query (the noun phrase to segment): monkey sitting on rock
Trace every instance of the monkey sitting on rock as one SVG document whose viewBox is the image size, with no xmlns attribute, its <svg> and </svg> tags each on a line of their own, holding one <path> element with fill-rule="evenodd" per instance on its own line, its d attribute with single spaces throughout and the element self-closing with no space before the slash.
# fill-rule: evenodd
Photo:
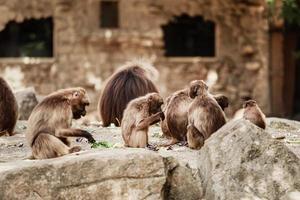
<svg viewBox="0 0 300 200">
<path fill-rule="evenodd" d="M 193 100 L 189 107 L 188 114 L 187 138 L 188 146 L 193 149 L 200 149 L 204 145 L 204 141 L 225 124 L 226 120 L 225 115 L 221 107 L 216 100 L 208 91 L 208 87 L 203 80 L 195 80 L 190 83 L 189 95 Z"/>
<path fill-rule="evenodd" d="M 4 135 L 8 135 L 10 136 L 14 135 L 14 129 L 17 121 L 18 115 L 18 107 L 16 99 L 11 89 L 5 80 L 1 77 L 0 78 L 0 136 Z"/>
<path fill-rule="evenodd" d="M 266 127 L 266 122 L 264 113 L 261 110 L 257 104 L 255 100 L 249 100 L 245 102 L 243 106 L 244 109 L 243 118 L 250 121 L 250 122 L 263 129 L 267 128 Z"/>
<path fill-rule="evenodd" d="M 132 100 L 129 103 L 124 111 L 123 118 L 121 124 L 122 136 L 125 143 L 125 146 L 129 147 L 140 148 L 149 147 L 148 140 L 148 132 L 149 126 L 154 124 L 164 119 L 164 115 L 162 111 L 161 106 L 163 104 L 163 100 L 158 93 L 150 93 L 146 95 Z"/>
<path fill-rule="evenodd" d="M 85 89 L 81 88 L 71 88 L 59 90 L 47 96 L 35 107 L 30 116 L 28 122 L 28 127 L 26 133 L 26 138 L 32 150 L 32 157 L 35 159 L 42 159 L 53 158 L 80 151 L 82 149 L 78 146 L 70 147 L 70 143 L 67 137 L 82 137 L 87 138 L 89 142 L 95 142 L 93 136 L 88 132 L 84 130 L 71 128 L 72 119 L 78 119 L 85 115 L 86 113 L 85 107 L 89 105 L 89 100 Z"/>
<path fill-rule="evenodd" d="M 167 138 L 171 139 L 171 141 L 163 146 L 167 146 L 181 142 L 187 142 L 187 137 L 186 132 L 187 134 L 188 118 L 188 113 L 189 107 L 193 100 L 189 95 L 190 88 L 186 88 L 175 92 L 166 99 L 166 103 L 164 107 L 165 119 L 161 124 L 162 129 L 163 133 Z M 221 94 L 213 96 L 223 110 L 228 107 L 229 101 L 227 97 Z"/>
</svg>

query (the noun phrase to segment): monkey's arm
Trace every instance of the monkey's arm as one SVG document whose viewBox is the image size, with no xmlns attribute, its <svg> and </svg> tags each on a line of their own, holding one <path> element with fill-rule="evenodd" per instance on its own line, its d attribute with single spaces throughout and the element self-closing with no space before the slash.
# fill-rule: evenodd
<svg viewBox="0 0 300 200">
<path fill-rule="evenodd" d="M 95 142 L 95 140 L 92 135 L 88 132 L 84 130 L 79 129 L 75 129 L 71 128 L 69 129 L 60 129 L 55 132 L 55 136 L 60 137 L 83 137 L 85 138 L 91 143 Z"/>
<path fill-rule="evenodd" d="M 152 115 L 149 117 L 142 119 L 144 120 L 139 121 L 137 125 L 136 124 L 136 129 L 139 130 L 143 130 L 149 126 L 158 122 L 162 117 L 163 113 L 162 112 L 158 112 L 160 113 L 157 113 L 153 115 Z"/>
<path fill-rule="evenodd" d="M 161 121 L 159 120 L 162 120 L 162 122 L 165 118 L 165 116 L 163 112 L 160 112 L 153 115 L 159 115 L 160 117 L 156 120 L 155 120 L 151 123 L 149 124 L 151 125 L 155 124 Z"/>
</svg>

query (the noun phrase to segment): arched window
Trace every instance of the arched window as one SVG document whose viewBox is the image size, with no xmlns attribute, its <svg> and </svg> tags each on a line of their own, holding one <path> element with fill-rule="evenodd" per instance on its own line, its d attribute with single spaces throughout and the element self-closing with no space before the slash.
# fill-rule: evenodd
<svg viewBox="0 0 300 200">
<path fill-rule="evenodd" d="M 162 27 L 164 35 L 163 37 L 165 46 L 165 56 L 184 57 L 194 57 L 198 56 L 207 57 L 215 57 L 215 24 L 210 21 L 206 21 L 200 16 L 191 17 L 185 14 L 175 18 L 167 24 Z"/>
<path fill-rule="evenodd" d="M 34 19 L 26 20 L 21 23 L 14 22 L 10 22 L 6 25 L 5 29 L 0 32 L 0 57 L 53 57 L 53 25 L 52 18 L 47 18 L 45 19 Z"/>
</svg>

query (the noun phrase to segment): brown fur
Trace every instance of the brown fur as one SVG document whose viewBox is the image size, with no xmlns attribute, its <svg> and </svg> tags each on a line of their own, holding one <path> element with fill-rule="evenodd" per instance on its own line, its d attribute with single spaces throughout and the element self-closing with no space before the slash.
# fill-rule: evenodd
<svg viewBox="0 0 300 200">
<path fill-rule="evenodd" d="M 13 93 L 11 89 L 5 80 L 1 77 L 0 78 L 0 136 L 8 134 L 9 136 L 14 135 L 14 130 L 18 116 L 18 107 L 17 102 Z"/>
<path fill-rule="evenodd" d="M 245 102 L 243 106 L 244 110 L 243 118 L 250 121 L 251 122 L 257 126 L 263 129 L 267 128 L 266 127 L 265 115 L 264 114 L 261 110 L 257 104 L 255 100 L 249 100 Z"/>
<path fill-rule="evenodd" d="M 194 98 L 193 102 L 190 104 L 188 114 L 188 122 L 187 139 L 189 147 L 195 149 L 200 149 L 204 145 L 204 141 L 208 138 L 226 123 L 225 115 L 222 109 L 215 99 L 208 91 L 208 87 L 204 81 L 197 80 L 191 82 L 189 94 L 191 98 Z"/>
<path fill-rule="evenodd" d="M 137 98 L 131 101 L 126 108 L 124 112 L 124 116 L 121 124 L 122 134 L 125 145 L 129 147 L 142 148 L 146 147 L 148 144 L 148 132 L 149 126 L 160 121 L 160 120 L 165 118 L 161 109 L 161 105 L 163 104 L 163 99 L 156 93 L 150 93 L 142 97 Z"/>
<path fill-rule="evenodd" d="M 148 66 L 144 63 L 129 63 L 123 67 L 111 76 L 106 83 L 102 92 L 99 102 L 98 107 L 100 111 L 100 116 L 102 120 L 104 128 L 113 123 L 117 126 L 121 125 L 118 123 L 122 121 L 123 112 L 128 104 L 131 100 L 144 95 L 148 93 L 154 92 L 158 92 L 157 88 L 152 81 L 153 75 L 156 71 L 152 66 Z"/>
<path fill-rule="evenodd" d="M 165 116 L 165 120 L 161 123 L 161 127 L 164 134 L 167 138 L 171 138 L 173 139 L 171 143 L 167 144 L 168 145 L 176 143 L 180 141 L 185 141 L 187 140 L 186 136 L 188 123 L 188 111 L 189 107 L 193 100 L 189 95 L 189 88 L 181 90 L 180 90 L 174 93 L 167 98 L 166 104 L 164 110 Z M 228 99 L 226 96 L 219 94 L 220 95 L 215 95 L 214 97 L 217 101 L 223 110 L 227 107 L 228 107 Z"/>
<path fill-rule="evenodd" d="M 80 147 L 76 146 L 74 147 L 70 147 L 70 142 L 68 141 L 68 137 L 86 137 L 90 143 L 95 141 L 91 134 L 84 130 L 71 128 L 72 119 L 78 119 L 86 114 L 85 107 L 89 105 L 89 101 L 86 92 L 83 88 L 70 88 L 66 89 L 60 90 L 49 95 L 44 99 L 35 107 L 30 116 L 28 122 L 28 126 L 26 134 L 26 138 L 32 149 L 32 156 L 36 159 L 44 159 L 57 157 L 79 151 Z"/>
</svg>

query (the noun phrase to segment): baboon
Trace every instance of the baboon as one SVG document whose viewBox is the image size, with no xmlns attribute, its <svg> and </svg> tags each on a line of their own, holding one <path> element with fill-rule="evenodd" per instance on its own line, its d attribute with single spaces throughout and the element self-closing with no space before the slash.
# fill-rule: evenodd
<svg viewBox="0 0 300 200">
<path fill-rule="evenodd" d="M 171 136 L 172 141 L 164 146 L 172 145 L 178 142 L 185 141 L 187 140 L 186 137 L 188 122 L 188 111 L 189 107 L 193 100 L 189 95 L 189 88 L 188 88 L 177 91 L 168 97 L 166 103 L 164 110 L 165 116 L 165 120 L 161 123 L 161 127 L 164 135 L 169 139 Z M 214 97 L 219 104 L 223 110 L 228 106 L 229 102 L 227 97 L 223 95 L 219 94 L 214 96 Z"/>
<path fill-rule="evenodd" d="M 190 86 L 189 95 L 193 100 L 189 107 L 188 113 L 188 117 L 187 138 L 188 146 L 193 149 L 200 149 L 204 145 L 204 141 L 225 124 L 226 120 L 225 115 L 222 109 L 218 103 L 208 91 L 208 86 L 201 80 L 191 81 Z"/>
<path fill-rule="evenodd" d="M 111 76 L 108 79 L 104 87 L 99 101 L 98 108 L 104 127 L 106 127 L 113 123 L 117 126 L 120 126 L 120 122 L 122 121 L 123 111 L 125 110 L 126 106 L 131 100 L 144 95 L 148 93 L 157 92 L 158 91 L 152 80 L 157 76 L 158 72 L 154 67 L 147 63 L 135 61 L 136 62 L 131 62 L 122 67 Z"/>
<path fill-rule="evenodd" d="M 14 135 L 14 129 L 17 121 L 18 115 L 18 107 L 16 99 L 11 89 L 6 81 L 1 77 L 0 78 L 0 136 L 5 135 L 7 135 L 6 134 L 10 136 Z"/>
<path fill-rule="evenodd" d="M 30 116 L 28 121 L 28 125 L 26 133 L 26 138 L 32 150 L 32 157 L 35 159 L 44 159 L 58 157 L 71 153 L 80 151 L 80 146 L 70 147 L 69 137 L 86 137 L 90 143 L 95 141 L 93 137 L 89 132 L 79 129 L 71 128 L 72 119 L 78 119 L 85 115 L 86 113 L 85 107 L 89 105 L 89 98 L 84 88 L 69 88 L 65 89 L 59 90 L 47 96 L 35 107 Z"/>
<path fill-rule="evenodd" d="M 123 118 L 121 123 L 122 135 L 126 147 L 143 148 L 148 146 L 148 132 L 149 126 L 158 122 L 164 119 L 164 115 L 162 111 L 161 106 L 163 104 L 163 100 L 158 93 L 150 93 L 146 95 L 135 99 L 131 100 L 125 109 Z"/>
<path fill-rule="evenodd" d="M 248 120 L 257 126 L 263 129 L 267 128 L 266 127 L 265 115 L 264 114 L 261 110 L 257 104 L 255 100 L 249 100 L 245 102 L 243 106 L 244 110 L 243 117 L 244 119 Z"/>
</svg>

